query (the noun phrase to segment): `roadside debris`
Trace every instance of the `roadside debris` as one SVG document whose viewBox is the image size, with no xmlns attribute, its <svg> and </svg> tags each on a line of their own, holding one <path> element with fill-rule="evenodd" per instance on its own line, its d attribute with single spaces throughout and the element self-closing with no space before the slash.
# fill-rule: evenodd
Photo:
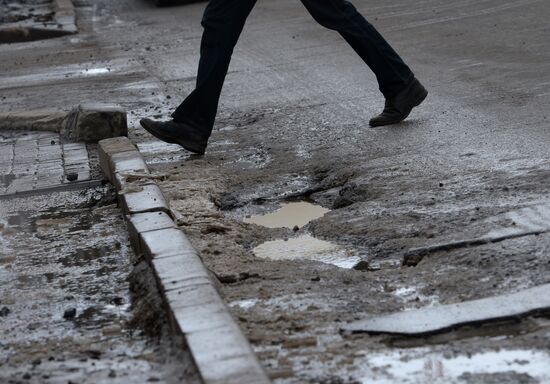
<svg viewBox="0 0 550 384">
<path fill-rule="evenodd" d="M 77 311 L 76 308 L 71 308 L 64 311 L 63 318 L 67 320 L 71 320 L 75 318 L 76 316 Z"/>
<path fill-rule="evenodd" d="M 127 135 L 127 121 L 126 112 L 116 105 L 89 104 L 91 105 L 79 105 L 68 111 L 57 109 L 45 109 L 21 111 L 0 112 L 0 130 L 27 131 L 47 131 L 60 133 L 62 137 L 68 140 L 80 142 L 96 142 L 103 139 L 120 136 Z"/>
<path fill-rule="evenodd" d="M 423 336 L 448 331 L 466 325 L 477 325 L 497 321 L 513 320 L 535 314 L 550 312 L 550 283 L 514 293 L 464 302 L 395 313 L 354 322 L 342 327 L 342 331 L 357 333 L 365 332 L 371 334 L 394 334 L 412 336 Z"/>
<path fill-rule="evenodd" d="M 78 173 L 74 172 L 69 172 L 71 173 L 67 173 L 66 177 L 68 181 L 73 182 L 78 180 Z"/>
</svg>

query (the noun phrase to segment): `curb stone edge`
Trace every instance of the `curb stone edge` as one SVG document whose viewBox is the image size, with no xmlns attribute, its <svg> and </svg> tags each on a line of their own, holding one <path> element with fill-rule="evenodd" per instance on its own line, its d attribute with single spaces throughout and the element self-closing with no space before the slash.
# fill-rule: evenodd
<svg viewBox="0 0 550 384">
<path fill-rule="evenodd" d="M 125 216 L 132 246 L 136 253 L 144 255 L 153 270 L 170 317 L 169 322 L 173 331 L 183 336 L 186 341 L 201 378 L 205 384 L 268 384 L 270 381 L 249 343 L 218 292 L 215 284 L 205 266 L 185 235 L 173 221 L 173 216 L 167 200 L 165 204 L 143 210 L 126 211 Z M 144 161 L 140 153 L 127 137 L 123 136 L 99 141 L 99 153 L 101 166 L 106 178 L 112 181 L 119 180 L 114 184 L 121 202 L 130 189 L 135 198 L 148 200 L 141 185 L 155 185 L 162 194 L 160 187 L 148 180 L 141 184 L 139 180 L 125 180 L 128 173 L 143 174 L 144 169 L 129 170 L 124 166 L 124 173 L 116 172 L 117 153 L 126 152 L 124 156 L 118 156 L 121 162 L 130 154 L 134 159 L 137 155 Z"/>
</svg>

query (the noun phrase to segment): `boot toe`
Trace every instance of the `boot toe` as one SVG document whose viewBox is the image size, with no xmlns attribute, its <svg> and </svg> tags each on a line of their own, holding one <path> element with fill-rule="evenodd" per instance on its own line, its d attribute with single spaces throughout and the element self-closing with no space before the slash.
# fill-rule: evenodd
<svg viewBox="0 0 550 384">
<path fill-rule="evenodd" d="M 407 116 L 407 114 L 403 114 L 399 113 L 400 114 L 391 114 L 393 115 L 386 114 L 382 114 L 372 118 L 369 122 L 369 126 L 373 127 L 383 126 L 395 124 L 402 122 Z"/>
<path fill-rule="evenodd" d="M 369 124 L 371 127 L 375 127 L 384 125 L 384 121 L 385 119 L 381 116 L 375 116 L 369 120 Z"/>
</svg>

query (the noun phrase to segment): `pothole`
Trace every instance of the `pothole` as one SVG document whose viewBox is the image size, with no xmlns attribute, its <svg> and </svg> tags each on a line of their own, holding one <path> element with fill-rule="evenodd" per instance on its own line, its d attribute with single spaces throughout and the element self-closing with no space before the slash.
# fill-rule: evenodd
<svg viewBox="0 0 550 384">
<path fill-rule="evenodd" d="M 353 250 L 348 250 L 336 244 L 326 241 L 318 239 L 308 234 L 286 240 L 277 240 L 265 242 L 254 249 L 253 251 L 257 257 L 264 259 L 279 260 L 311 260 L 334 265 L 343 268 L 352 268 L 362 259 L 354 254 Z"/>
<path fill-rule="evenodd" d="M 301 201 L 303 202 L 293 202 L 282 204 L 281 208 L 274 212 L 262 215 L 257 215 L 245 218 L 244 222 L 263 226 L 269 228 L 288 228 L 292 229 L 296 227 L 302 227 L 311 221 L 322 217 L 331 210 L 308 202 Z"/>
<path fill-rule="evenodd" d="M 310 260 L 334 265 L 341 268 L 353 268 L 361 259 L 354 251 L 328 241 L 317 239 L 310 234 L 306 233 L 297 237 L 288 239 L 280 239 L 266 242 L 254 248 L 253 253 L 260 258 L 278 261 L 285 260 Z M 281 208 L 274 212 L 262 215 L 258 215 L 245 218 L 244 222 L 263 226 L 269 228 L 287 228 L 296 230 L 306 225 L 313 220 L 320 218 L 330 211 L 324 207 L 303 201 L 301 202 L 292 202 L 283 204 Z"/>
</svg>

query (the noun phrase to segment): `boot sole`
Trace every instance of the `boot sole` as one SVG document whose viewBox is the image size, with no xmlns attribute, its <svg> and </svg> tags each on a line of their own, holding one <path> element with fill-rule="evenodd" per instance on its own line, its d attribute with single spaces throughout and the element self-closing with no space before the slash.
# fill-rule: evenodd
<svg viewBox="0 0 550 384">
<path fill-rule="evenodd" d="M 154 127 L 148 125 L 147 123 L 140 121 L 140 124 L 145 130 L 158 139 L 167 143 L 173 144 L 177 144 L 184 148 L 184 149 L 188 151 L 196 154 L 203 155 L 205 152 L 206 146 L 201 146 L 191 145 L 183 140 L 181 139 L 165 135 L 161 132 L 157 131 Z"/>
</svg>

